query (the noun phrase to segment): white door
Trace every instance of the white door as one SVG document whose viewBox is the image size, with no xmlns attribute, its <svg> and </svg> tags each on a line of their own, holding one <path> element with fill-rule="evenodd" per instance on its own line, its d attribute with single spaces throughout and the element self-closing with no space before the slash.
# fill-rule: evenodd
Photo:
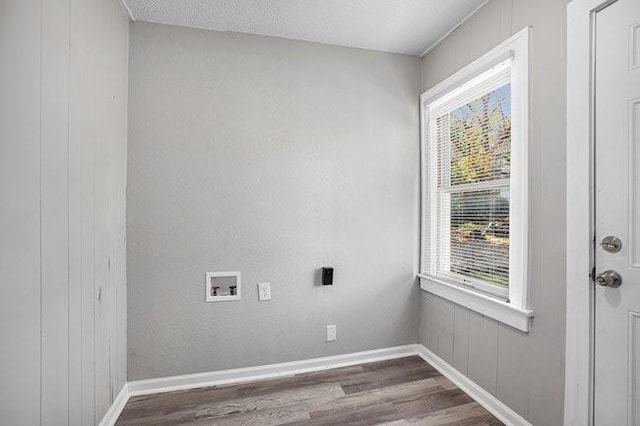
<svg viewBox="0 0 640 426">
<path fill-rule="evenodd" d="M 596 244 L 595 253 L 596 281 L 595 298 L 595 426 L 640 425 L 640 0 L 618 0 L 597 13 L 595 19 L 595 170 L 596 185 L 595 212 Z M 606 236 L 618 237 L 622 247 L 616 252 L 616 240 L 600 245 Z M 621 276 L 621 285 L 617 288 L 614 274 L 607 275 L 604 271 L 615 271 Z"/>
</svg>

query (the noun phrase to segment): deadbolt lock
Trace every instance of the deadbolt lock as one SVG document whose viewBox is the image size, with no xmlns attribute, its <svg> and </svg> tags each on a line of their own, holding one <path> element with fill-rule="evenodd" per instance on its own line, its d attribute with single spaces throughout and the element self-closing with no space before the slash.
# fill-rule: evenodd
<svg viewBox="0 0 640 426">
<path fill-rule="evenodd" d="M 622 247 L 622 243 L 620 239 L 614 236 L 607 236 L 602 239 L 600 244 L 603 249 L 608 252 L 612 253 L 616 253 L 620 251 Z"/>
<path fill-rule="evenodd" d="M 598 285 L 605 287 L 618 288 L 622 283 L 622 277 L 615 271 L 611 270 L 607 270 L 597 275 L 595 280 Z"/>
</svg>

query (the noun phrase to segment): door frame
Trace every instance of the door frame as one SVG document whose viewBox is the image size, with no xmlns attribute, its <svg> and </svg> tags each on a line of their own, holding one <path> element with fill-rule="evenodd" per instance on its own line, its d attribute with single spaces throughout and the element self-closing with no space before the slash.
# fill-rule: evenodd
<svg viewBox="0 0 640 426">
<path fill-rule="evenodd" d="M 594 266 L 595 226 L 594 220 L 595 190 L 594 169 L 595 164 L 594 149 L 595 145 L 594 128 L 594 86 L 595 14 L 618 0 L 573 0 L 567 7 L 567 93 L 566 116 L 567 123 L 566 170 L 566 201 L 567 205 L 566 238 L 566 332 L 565 363 L 564 425 L 593 425 L 595 367 L 594 363 L 595 337 L 594 333 L 595 309 L 594 285 L 590 275 Z"/>
</svg>

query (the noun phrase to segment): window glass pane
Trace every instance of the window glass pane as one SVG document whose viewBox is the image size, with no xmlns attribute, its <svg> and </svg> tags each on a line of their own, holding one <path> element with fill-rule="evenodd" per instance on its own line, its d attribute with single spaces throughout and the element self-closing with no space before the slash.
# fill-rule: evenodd
<svg viewBox="0 0 640 426">
<path fill-rule="evenodd" d="M 441 152 L 442 156 L 447 158 L 441 158 L 441 165 L 449 163 L 449 167 L 442 167 L 440 177 L 442 181 L 447 182 L 452 186 L 504 179 L 510 178 L 511 113 L 510 98 L 511 85 L 508 83 L 475 100 L 452 111 L 445 116 L 439 118 L 437 124 L 440 132 L 445 132 L 449 135 L 448 152 Z"/>
<path fill-rule="evenodd" d="M 445 200 L 449 200 L 449 247 L 442 247 L 449 252 L 448 266 L 450 272 L 506 287 L 509 282 L 509 188 L 504 188 L 442 194 Z M 447 245 L 447 241 L 443 241 L 443 245 Z"/>
</svg>

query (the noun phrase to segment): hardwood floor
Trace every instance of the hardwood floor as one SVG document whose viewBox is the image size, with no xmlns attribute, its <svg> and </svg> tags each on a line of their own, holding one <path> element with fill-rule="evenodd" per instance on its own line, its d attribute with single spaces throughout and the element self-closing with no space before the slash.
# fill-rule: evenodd
<svg viewBox="0 0 640 426">
<path fill-rule="evenodd" d="M 383 424 L 387 426 L 414 425 L 503 425 L 499 421 L 421 358 L 414 356 L 403 358 L 237 385 L 204 388 L 130 398 L 116 425 L 261 425 L 366 425 Z"/>
</svg>

